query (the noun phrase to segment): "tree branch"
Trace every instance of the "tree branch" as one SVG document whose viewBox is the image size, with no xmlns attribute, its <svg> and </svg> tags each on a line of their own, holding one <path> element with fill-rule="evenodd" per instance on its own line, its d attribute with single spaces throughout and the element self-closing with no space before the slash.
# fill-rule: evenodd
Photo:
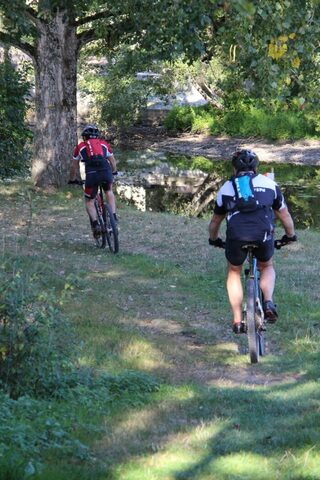
<svg viewBox="0 0 320 480">
<path fill-rule="evenodd" d="M 30 44 L 19 40 L 4 32 L 0 32 L 0 42 L 5 43 L 3 44 L 8 44 L 15 47 L 19 49 L 33 59 L 35 59 L 35 52 L 36 54 L 34 47 Z"/>
<path fill-rule="evenodd" d="M 28 6 L 26 6 L 25 10 L 29 16 L 33 18 L 33 19 L 37 19 L 37 13 L 32 7 Z"/>
<path fill-rule="evenodd" d="M 38 18 L 37 13 L 33 8 L 26 6 L 25 11 L 28 18 L 31 21 L 34 26 L 38 27 L 41 22 L 42 22 L 41 19 Z"/>
<path fill-rule="evenodd" d="M 72 24 L 75 26 L 80 26 L 98 19 L 106 18 L 110 17 L 110 18 L 114 15 L 109 13 L 111 12 L 106 11 L 102 11 L 100 12 L 95 13 L 97 14 L 87 16 L 87 17 L 80 18 Z"/>
<path fill-rule="evenodd" d="M 86 44 L 91 42 L 95 40 L 96 38 L 95 29 L 93 28 L 82 32 L 77 35 L 78 45 L 78 51 Z"/>
</svg>

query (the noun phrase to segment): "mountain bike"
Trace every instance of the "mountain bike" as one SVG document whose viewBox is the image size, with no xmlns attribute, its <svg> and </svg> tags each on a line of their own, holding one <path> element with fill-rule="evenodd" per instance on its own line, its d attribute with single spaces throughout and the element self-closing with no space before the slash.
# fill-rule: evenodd
<svg viewBox="0 0 320 480">
<path fill-rule="evenodd" d="M 249 242 L 241 248 L 247 251 L 247 259 L 248 265 L 245 269 L 243 311 L 242 322 L 242 331 L 247 334 L 250 359 L 251 363 L 258 363 L 260 356 L 266 355 L 265 341 L 266 321 L 262 307 L 263 303 L 263 294 L 259 285 L 260 274 L 256 258 L 254 252 L 258 245 L 253 242 Z M 289 243 L 282 239 L 274 240 L 274 247 L 278 250 Z M 221 243 L 220 248 L 225 248 L 225 242 Z"/>
<path fill-rule="evenodd" d="M 94 237 L 97 248 L 105 248 L 107 243 L 111 252 L 116 254 L 119 250 L 119 241 L 118 228 L 112 212 L 109 206 L 104 200 L 104 195 L 102 187 L 100 186 L 94 202 L 97 214 L 97 219 L 101 229 L 101 234 Z M 90 219 L 91 226 L 92 228 L 92 222 Z"/>
</svg>

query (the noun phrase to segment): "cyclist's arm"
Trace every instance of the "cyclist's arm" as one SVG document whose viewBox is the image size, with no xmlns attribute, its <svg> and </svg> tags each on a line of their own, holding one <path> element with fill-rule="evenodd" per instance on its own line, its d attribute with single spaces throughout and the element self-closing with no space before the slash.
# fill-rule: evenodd
<svg viewBox="0 0 320 480">
<path fill-rule="evenodd" d="M 221 215 L 221 214 L 214 213 L 210 222 L 209 227 L 209 238 L 212 240 L 216 240 L 219 236 L 219 232 L 220 226 L 223 220 L 225 219 L 226 215 L 226 214 Z"/>
<path fill-rule="evenodd" d="M 276 217 L 279 219 L 284 229 L 287 236 L 292 238 L 295 234 L 294 223 L 290 213 L 289 212 L 287 207 L 285 206 L 279 210 L 275 210 Z"/>
<path fill-rule="evenodd" d="M 112 170 L 112 172 L 116 172 L 117 168 L 116 164 L 116 160 L 113 154 L 111 156 L 110 154 L 107 158 L 111 166 Z"/>
</svg>

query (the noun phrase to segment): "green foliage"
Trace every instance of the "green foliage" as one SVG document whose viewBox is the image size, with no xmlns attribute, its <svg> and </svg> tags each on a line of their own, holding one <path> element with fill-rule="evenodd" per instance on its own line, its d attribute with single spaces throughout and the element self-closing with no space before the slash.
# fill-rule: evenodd
<svg viewBox="0 0 320 480">
<path fill-rule="evenodd" d="M 150 394 L 158 390 L 158 384 L 154 377 L 145 373 L 131 370 L 123 371 L 118 375 L 95 371 L 91 368 L 80 366 L 78 360 L 83 343 L 76 342 L 73 329 L 61 314 L 61 310 L 76 288 L 82 287 L 78 280 L 72 273 L 61 278 L 34 258 L 29 259 L 10 255 L 6 260 L 2 259 L 0 270 L 0 440 L 0 478 L 23 480 L 38 474 L 40 478 L 48 478 L 42 472 L 46 461 L 52 456 L 63 462 L 71 458 L 79 462 L 93 459 L 90 450 L 84 443 L 88 437 L 100 435 L 104 429 L 96 423 L 96 416 L 109 415 L 115 410 L 139 407 L 147 402 Z"/>
<path fill-rule="evenodd" d="M 185 106 L 179 107 L 181 106 L 175 105 L 169 112 L 166 117 L 164 121 L 164 126 L 169 130 L 179 132 L 187 131 L 191 131 L 193 123 L 195 119 L 195 109 L 189 106 Z"/>
<path fill-rule="evenodd" d="M 272 140 L 291 139 L 298 139 L 308 137 L 313 137 L 317 135 L 317 122 L 318 116 L 305 115 L 302 111 L 268 111 L 263 108 L 251 107 L 244 104 L 239 104 L 237 108 L 227 109 L 218 112 L 213 109 L 208 110 L 203 107 L 175 107 L 170 111 L 165 120 L 165 126 L 168 130 L 179 131 L 203 132 L 210 131 L 212 135 L 225 134 L 232 136 L 241 136 L 245 137 L 252 136 L 261 137 Z"/>
<path fill-rule="evenodd" d="M 72 356 L 74 352 L 74 340 L 71 329 L 67 321 L 61 317 L 54 291 L 47 290 L 43 291 L 39 290 L 39 273 L 30 274 L 26 271 L 19 268 L 19 262 L 13 264 L 5 262 L 1 266 L 0 275 L 1 297 L 0 320 L 0 380 L 3 388 L 13 399 L 26 394 L 42 396 L 59 394 L 59 390 L 64 387 L 67 382 L 67 376 L 74 367 Z M 69 284 L 65 283 L 67 291 Z"/>
<path fill-rule="evenodd" d="M 0 473 L 7 472 L 7 479 L 25 478 L 42 470 L 44 458 L 48 453 L 64 458 L 72 457 L 78 461 L 91 460 L 92 455 L 89 449 L 75 433 L 75 428 L 96 436 L 103 432 L 103 428 L 95 425 L 94 420 L 96 415 L 105 415 L 116 409 L 141 406 L 146 403 L 149 394 L 158 390 L 158 383 L 149 375 L 137 372 L 129 371 L 118 375 L 95 375 L 91 371 L 77 376 L 77 380 L 74 385 L 70 384 L 63 398 L 63 403 L 46 399 L 35 399 L 28 396 L 12 399 L 7 395 L 0 391 Z M 85 424 L 82 418 L 86 418 Z"/>
<path fill-rule="evenodd" d="M 296 96 L 303 102 L 317 104 L 319 88 L 319 56 L 314 54 L 319 32 L 319 5 L 303 0 L 283 0 L 275 2 L 264 0 L 249 2 L 233 2 L 232 6 L 225 17 L 225 21 L 216 31 L 214 42 L 216 46 L 214 53 L 218 55 L 225 68 L 226 76 L 220 85 L 228 97 L 240 97 L 247 95 L 256 98 L 278 99 L 283 105 Z"/>
<path fill-rule="evenodd" d="M 174 65 L 164 62 L 153 62 L 149 52 L 142 50 L 134 51 L 122 46 L 106 67 L 95 66 L 91 63 L 86 65 L 87 56 L 96 54 L 96 60 L 102 54 L 93 47 L 88 47 L 82 55 L 79 80 L 78 84 L 83 96 L 87 96 L 93 101 L 90 115 L 92 119 L 99 119 L 100 125 L 112 125 L 121 129 L 129 126 L 139 121 L 143 111 L 154 97 L 167 99 L 170 94 L 174 95 L 175 91 L 174 85 L 178 82 L 181 87 L 185 87 L 188 77 L 188 70 L 187 65 L 177 61 Z M 137 78 L 137 72 L 148 72 L 143 78 Z"/>
<path fill-rule="evenodd" d="M 25 79 L 23 74 L 15 70 L 8 58 L 5 58 L 4 62 L 0 63 L 0 177 L 9 177 L 16 174 L 24 173 L 28 167 L 28 151 L 26 145 L 30 138 L 30 134 L 25 125 L 25 117 L 27 106 L 26 96 L 27 96 L 29 85 Z"/>
<path fill-rule="evenodd" d="M 104 101 L 102 102 L 101 115 L 101 124 L 112 124 L 122 129 L 134 123 L 138 120 L 142 108 L 146 107 L 148 90 L 144 84 L 131 76 L 126 76 L 119 78 L 108 78 L 104 86 Z"/>
<path fill-rule="evenodd" d="M 227 111 L 221 120 L 221 127 L 222 131 L 229 135 L 238 135 L 246 137 L 251 136 L 257 136 L 272 140 L 291 139 L 297 139 L 314 136 L 316 133 L 313 124 L 300 112 L 290 111 L 282 112 L 280 111 L 272 113 L 262 109 L 252 107 L 248 109 L 240 107 L 236 110 Z"/>
</svg>

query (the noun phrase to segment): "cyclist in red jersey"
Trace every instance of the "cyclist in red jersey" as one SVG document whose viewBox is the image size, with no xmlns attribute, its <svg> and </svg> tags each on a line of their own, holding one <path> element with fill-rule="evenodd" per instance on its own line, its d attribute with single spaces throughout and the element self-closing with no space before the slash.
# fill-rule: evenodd
<svg viewBox="0 0 320 480">
<path fill-rule="evenodd" d="M 109 144 L 104 140 L 99 138 L 100 133 L 95 125 L 87 125 L 82 132 L 83 141 L 76 146 L 73 153 L 73 160 L 71 166 L 69 184 L 78 183 L 76 179 L 77 173 L 79 169 L 79 161 L 84 162 L 86 176 L 84 193 L 87 212 L 92 222 L 93 233 L 97 237 L 101 232 L 101 228 L 97 220 L 97 213 L 94 205 L 94 201 L 100 184 L 105 192 L 107 202 L 114 216 L 116 223 L 117 221 L 115 198 L 112 189 L 113 179 L 113 175 L 117 174 L 115 158 Z"/>
</svg>

